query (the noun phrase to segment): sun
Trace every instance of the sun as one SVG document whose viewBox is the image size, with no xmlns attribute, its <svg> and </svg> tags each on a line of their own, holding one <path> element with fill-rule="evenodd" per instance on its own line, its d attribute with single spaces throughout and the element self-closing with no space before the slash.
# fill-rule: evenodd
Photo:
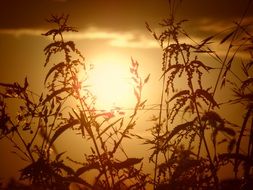
<svg viewBox="0 0 253 190">
<path fill-rule="evenodd" d="M 116 56 L 112 56 L 106 55 L 93 61 L 93 67 L 89 75 L 90 92 L 96 97 L 96 106 L 100 109 L 108 110 L 112 109 L 116 107 L 130 107 L 134 104 L 133 87 L 131 77 L 129 70 L 129 65 L 120 58 Z"/>
</svg>

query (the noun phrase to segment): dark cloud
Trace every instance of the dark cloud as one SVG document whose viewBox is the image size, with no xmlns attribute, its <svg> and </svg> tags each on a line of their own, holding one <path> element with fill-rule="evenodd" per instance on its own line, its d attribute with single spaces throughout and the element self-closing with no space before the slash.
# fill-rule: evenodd
<svg viewBox="0 0 253 190">
<path fill-rule="evenodd" d="M 41 1 L 27 0 L 22 1 L 18 0 L 5 0 L 1 1 L 0 10 L 0 28 L 6 28 L 43 27 L 46 25 L 44 19 L 48 17 L 52 14 L 69 14 L 73 24 L 83 27 L 88 26 L 115 28 L 123 29 L 143 27 L 145 21 L 148 21 L 154 18 L 161 18 L 167 15 L 167 0 L 151 0 L 147 1 L 141 0 L 134 1 L 124 0 L 109 0 L 105 1 L 101 0 L 71 0 L 67 1 L 59 0 L 45 0 Z M 143 26 L 139 26 L 142 22 Z"/>
<path fill-rule="evenodd" d="M 248 3 L 253 0 L 207 0 L 203 1 L 195 0 L 184 0 L 179 10 L 179 13 L 187 17 L 188 18 L 189 17 L 193 19 L 209 18 L 218 19 L 216 20 L 229 19 L 233 19 L 239 17 L 241 17 L 244 11 L 248 8 L 249 8 L 248 13 L 249 14 L 253 15 L 253 8 L 252 3 Z"/>
<path fill-rule="evenodd" d="M 21 28 L 37 28 L 46 27 L 47 23 L 43 20 L 53 14 L 70 14 L 71 24 L 81 28 L 91 26 L 101 28 L 105 28 L 117 30 L 124 30 L 145 29 L 144 21 L 157 23 L 161 19 L 168 17 L 169 11 L 168 0 L 85 0 L 17 0 L 2 0 L 0 3 L 0 29 L 6 28 L 10 29 Z M 178 6 L 178 16 L 181 18 L 185 18 L 190 19 L 193 23 L 204 18 L 213 18 L 213 20 L 232 20 L 235 18 L 240 17 L 245 9 L 246 9 L 248 0 L 207 0 L 203 1 L 195 0 L 184 0 L 182 4 Z M 252 6 L 249 11 L 249 14 L 253 14 Z"/>
</svg>

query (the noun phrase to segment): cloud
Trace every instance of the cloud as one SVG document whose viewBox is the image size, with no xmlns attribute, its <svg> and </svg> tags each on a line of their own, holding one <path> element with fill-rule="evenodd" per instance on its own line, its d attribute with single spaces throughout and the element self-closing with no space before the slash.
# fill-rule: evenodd
<svg viewBox="0 0 253 190">
<path fill-rule="evenodd" d="M 92 27 L 87 29 L 80 31 L 76 33 L 67 33 L 64 35 L 65 39 L 72 40 L 95 40 L 93 41 L 102 40 L 107 41 L 107 42 L 110 46 L 124 48 L 139 48 L 144 49 L 155 48 L 159 48 L 159 46 L 155 40 L 150 36 L 140 31 L 139 31 L 117 32 L 113 31 L 102 30 L 102 29 Z M 0 30 L 0 34 L 5 34 L 12 35 L 16 37 L 25 36 L 23 35 L 35 36 L 39 36 L 44 33 L 45 33 L 45 30 L 37 29 L 28 29 L 25 28 L 21 29 L 4 29 Z"/>
<path fill-rule="evenodd" d="M 213 33 L 213 34 L 222 32 L 225 30 L 231 29 L 237 26 L 236 25 L 235 23 L 239 23 L 241 19 L 242 18 L 238 18 L 231 21 L 225 20 L 220 20 L 208 18 L 202 18 L 197 24 L 196 22 L 197 29 L 200 31 L 206 32 Z M 253 23 L 253 17 L 251 16 L 243 18 L 241 25 L 248 25 Z"/>
<path fill-rule="evenodd" d="M 158 42 L 147 32 L 137 30 L 129 31 L 123 31 L 125 32 L 98 28 L 96 27 L 88 27 L 90 28 L 83 29 L 78 32 L 72 32 L 64 34 L 65 39 L 74 41 L 83 40 L 93 41 L 96 43 L 100 41 L 106 42 L 109 46 L 123 48 L 132 48 L 145 49 L 160 48 Z M 202 40 L 211 35 L 216 34 L 222 31 L 224 32 L 224 34 L 217 36 L 210 41 L 214 43 L 209 44 L 209 46 L 221 55 L 226 54 L 226 48 L 219 45 L 221 40 L 228 31 L 226 32 L 223 31 L 231 26 L 235 26 L 235 24 L 227 22 L 208 19 L 202 18 L 196 27 L 199 32 L 195 32 L 190 36 L 194 41 L 186 37 L 180 38 L 181 42 L 194 45 L 200 44 Z M 31 36 L 41 36 L 41 34 L 45 33 L 46 29 L 34 29 L 25 28 L 21 29 L 4 29 L 0 30 L 0 34 L 5 34 L 12 35 L 18 37 L 26 35 Z M 253 17 L 248 17 L 244 19 L 243 24 L 248 24 L 253 22 Z M 204 38 L 202 33 L 205 33 Z"/>
<path fill-rule="evenodd" d="M 29 35 L 27 36 L 38 36 L 46 32 L 44 30 L 36 29 L 22 28 L 20 29 L 0 29 L 0 34 L 4 34 L 11 35 L 15 37 L 25 36 Z"/>
<path fill-rule="evenodd" d="M 129 48 L 143 48 L 141 49 L 155 48 L 159 47 L 155 40 L 150 37 L 152 36 L 148 36 L 143 33 L 139 32 L 114 32 L 100 31 L 98 30 L 96 31 L 89 30 L 83 33 L 83 34 L 86 39 L 99 39 L 108 40 L 108 43 L 112 46 L 116 47 Z"/>
</svg>

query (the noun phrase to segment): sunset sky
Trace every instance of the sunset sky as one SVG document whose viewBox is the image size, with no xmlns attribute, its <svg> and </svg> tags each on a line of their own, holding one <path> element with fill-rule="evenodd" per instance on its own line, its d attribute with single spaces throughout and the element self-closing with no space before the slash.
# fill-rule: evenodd
<svg viewBox="0 0 253 190">
<path fill-rule="evenodd" d="M 51 27 L 45 20 L 53 14 L 70 14 L 69 24 L 76 27 L 80 31 L 70 36 L 70 38 L 80 45 L 78 47 L 87 59 L 91 61 L 105 54 L 118 54 L 130 58 L 131 56 L 145 66 L 153 62 L 153 57 L 160 56 L 159 46 L 153 39 L 145 27 L 145 22 L 147 22 L 155 29 L 160 21 L 169 16 L 168 0 L 138 0 L 134 1 L 120 0 L 94 0 L 90 1 L 82 0 L 44 0 L 39 1 L 27 0 L 23 1 L 15 0 L 2 0 L 0 6 L 0 43 L 1 55 L 0 59 L 1 65 L 1 80 L 8 81 L 12 81 L 11 76 L 19 79 L 26 75 L 31 75 L 37 71 L 36 68 L 41 67 L 39 61 L 43 61 L 43 49 L 48 41 L 41 34 Z M 239 20 L 247 6 L 248 0 L 242 0 L 238 2 L 237 0 L 206 0 L 202 2 L 195 0 L 187 0 L 178 6 L 178 18 L 190 20 L 185 25 L 191 35 L 197 39 L 202 39 L 223 29 L 230 26 L 232 22 Z M 253 10 L 251 6 L 246 16 L 248 21 L 252 21 Z M 146 60 L 145 58 L 147 54 L 153 54 Z M 21 70 L 16 70 L 18 64 Z"/>
<path fill-rule="evenodd" d="M 53 14 L 70 14 L 69 24 L 77 28 L 79 32 L 67 35 L 66 38 L 76 42 L 77 46 L 86 58 L 86 63 L 94 65 L 96 69 L 99 64 L 104 64 L 105 61 L 123 65 L 127 70 L 131 61 L 131 57 L 139 62 L 142 68 L 144 75 L 150 73 L 153 82 L 158 80 L 160 76 L 160 70 L 161 50 L 158 44 L 147 30 L 145 26 L 146 21 L 155 31 L 160 29 L 158 23 L 163 19 L 168 17 L 169 11 L 168 0 L 138 0 L 134 1 L 126 0 L 94 0 L 90 1 L 82 0 L 44 0 L 39 1 L 27 0 L 23 1 L 15 0 L 4 0 L 0 2 L 0 48 L 1 52 L 0 61 L 1 66 L 0 75 L 0 81 L 5 82 L 22 81 L 26 75 L 32 82 L 29 84 L 38 91 L 45 72 L 43 65 L 45 58 L 43 53 L 43 49 L 49 42 L 47 38 L 41 35 L 53 26 L 48 24 L 45 20 Z M 239 2 L 236 0 L 208 0 L 201 2 L 197 0 L 188 0 L 178 5 L 177 13 L 178 19 L 185 19 L 189 20 L 184 26 L 189 34 L 198 42 L 211 35 L 230 27 L 234 21 L 239 21 L 244 11 L 248 5 L 248 0 L 242 0 Z M 251 5 L 244 20 L 248 23 L 253 21 L 253 13 Z"/>
<path fill-rule="evenodd" d="M 22 82 L 27 75 L 31 88 L 38 93 L 43 87 L 44 74 L 46 72 L 43 66 L 45 59 L 43 51 L 44 47 L 51 41 L 41 34 L 53 27 L 44 20 L 52 15 L 69 14 L 69 25 L 76 27 L 79 33 L 69 34 L 65 37 L 76 42 L 78 48 L 86 58 L 86 63 L 107 71 L 105 72 L 113 74 L 113 64 L 119 64 L 127 71 L 131 61 L 131 57 L 140 63 L 141 76 L 145 77 L 149 72 L 151 75 L 149 86 L 153 86 L 157 84 L 161 75 L 161 64 L 162 52 L 159 45 L 145 27 L 145 22 L 149 23 L 154 30 L 159 30 L 158 23 L 163 19 L 168 18 L 169 13 L 168 0 L 0 0 L 0 82 L 13 82 L 17 81 Z M 190 20 L 185 23 L 185 28 L 191 36 L 199 42 L 210 35 L 214 34 L 232 26 L 234 21 L 239 21 L 244 11 L 248 6 L 248 0 L 183 0 L 181 5 L 179 5 L 177 14 L 179 19 L 185 19 Z M 153 88 L 148 86 L 145 95 L 148 98 L 152 97 L 148 105 L 159 104 L 159 96 L 155 97 Z M 13 175 L 13 170 L 1 170 L 2 165 L 8 161 L 8 157 L 0 159 L 0 177 Z M 248 23 L 253 22 L 253 6 L 250 6 L 244 20 Z M 7 154 L 7 146 L 0 143 L 0 156 L 2 149 Z M 101 67 L 104 64 L 109 64 L 109 66 Z M 132 95 L 128 95 L 130 100 Z M 122 105 L 126 107 L 132 105 Z M 124 99 L 128 99 L 127 95 Z"/>
</svg>

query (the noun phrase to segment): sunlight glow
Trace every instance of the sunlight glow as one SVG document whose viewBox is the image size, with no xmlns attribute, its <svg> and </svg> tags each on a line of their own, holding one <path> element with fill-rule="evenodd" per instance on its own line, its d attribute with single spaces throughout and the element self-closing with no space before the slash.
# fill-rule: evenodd
<svg viewBox="0 0 253 190">
<path fill-rule="evenodd" d="M 131 107 L 134 103 L 135 100 L 133 94 L 133 88 L 131 79 L 131 75 L 129 71 L 129 64 L 124 63 L 123 59 L 117 56 L 106 55 L 94 60 L 94 67 L 90 72 L 89 83 L 91 87 L 90 91 L 95 95 L 96 99 L 96 104 L 99 109 L 111 110 L 116 107 Z"/>
</svg>

